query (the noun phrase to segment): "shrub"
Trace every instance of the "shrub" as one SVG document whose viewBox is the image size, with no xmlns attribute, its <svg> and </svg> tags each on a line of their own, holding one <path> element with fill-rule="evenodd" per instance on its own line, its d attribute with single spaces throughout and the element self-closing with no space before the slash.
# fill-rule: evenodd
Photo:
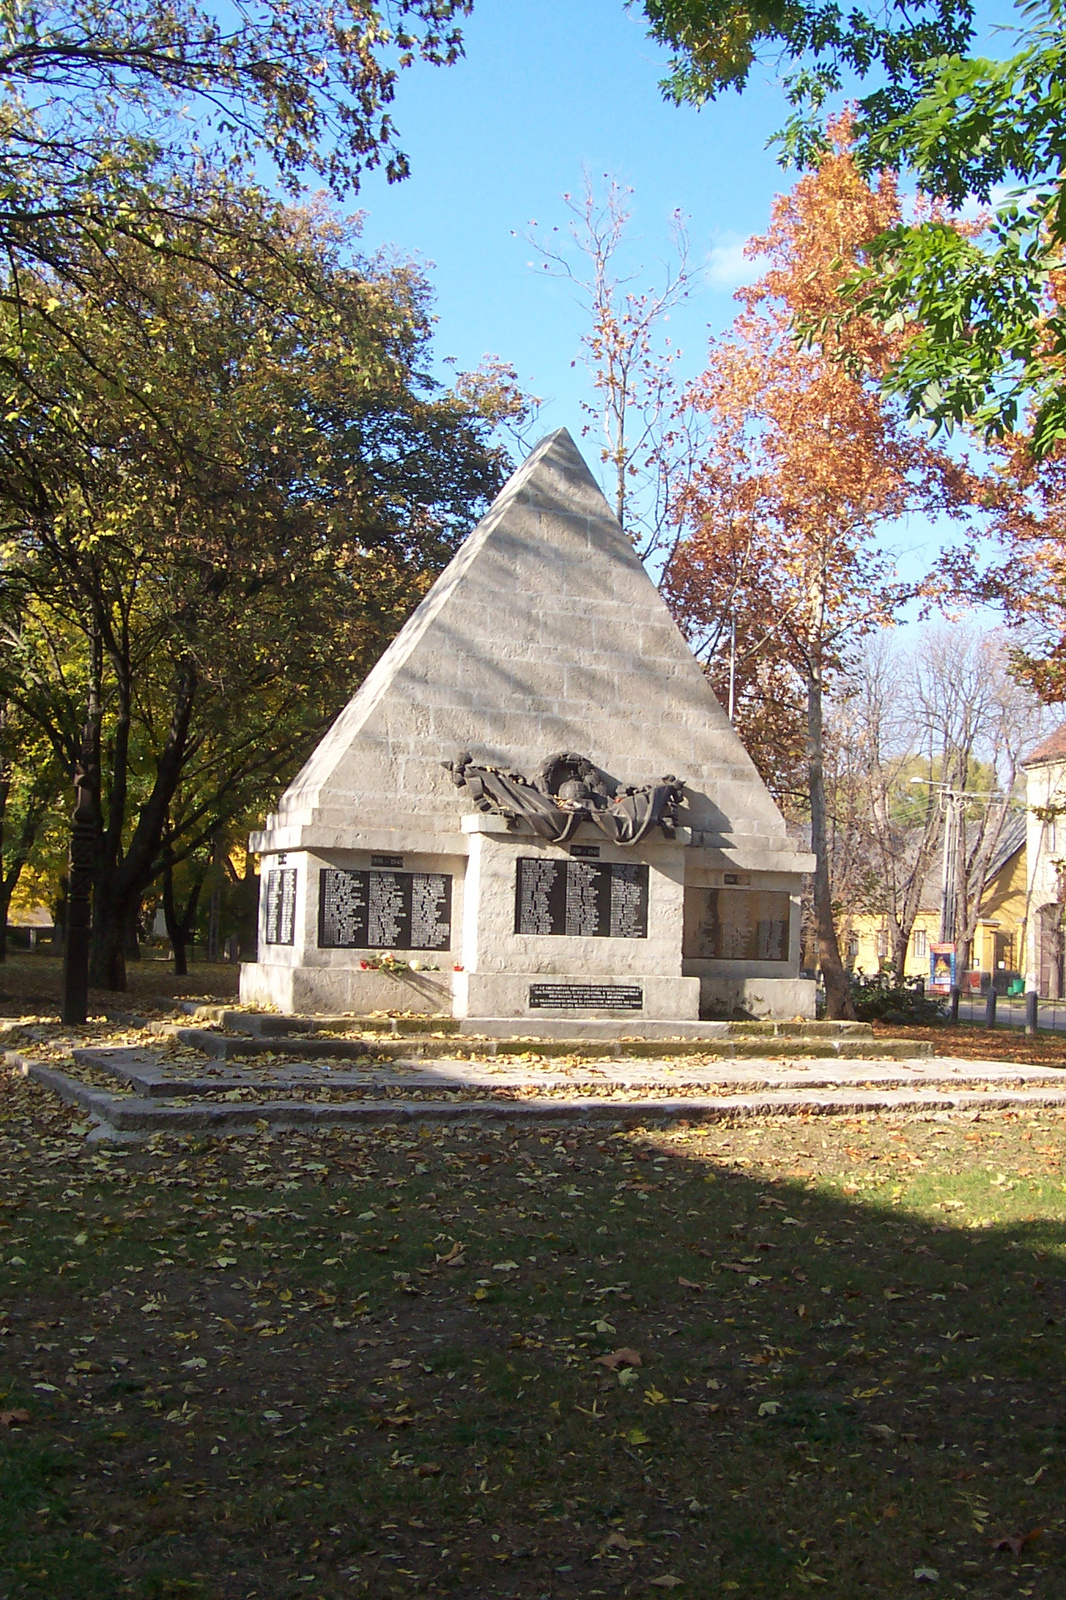
<svg viewBox="0 0 1066 1600">
<path fill-rule="evenodd" d="M 940 997 L 926 995 L 922 978 L 906 979 L 899 985 L 889 972 L 871 975 L 855 974 L 851 980 L 851 994 L 858 1019 L 864 1021 L 880 1021 L 899 1024 L 931 1024 L 941 1020 L 944 1014 L 943 1002 Z"/>
</svg>

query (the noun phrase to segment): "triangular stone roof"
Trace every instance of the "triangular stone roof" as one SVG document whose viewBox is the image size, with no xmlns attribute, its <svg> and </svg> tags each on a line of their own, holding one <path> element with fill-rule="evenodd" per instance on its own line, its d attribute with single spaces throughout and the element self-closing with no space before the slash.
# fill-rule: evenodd
<svg viewBox="0 0 1066 1600">
<path fill-rule="evenodd" d="M 443 849 L 461 847 L 461 817 L 474 809 L 440 764 L 461 754 L 532 776 L 547 756 L 564 749 L 578 752 L 624 783 L 645 783 L 673 773 L 686 782 L 688 823 L 715 841 L 777 854 L 790 851 L 784 821 L 654 586 L 567 431 L 561 429 L 542 440 L 510 480 L 320 743 L 252 844 L 253 849 Z"/>
</svg>

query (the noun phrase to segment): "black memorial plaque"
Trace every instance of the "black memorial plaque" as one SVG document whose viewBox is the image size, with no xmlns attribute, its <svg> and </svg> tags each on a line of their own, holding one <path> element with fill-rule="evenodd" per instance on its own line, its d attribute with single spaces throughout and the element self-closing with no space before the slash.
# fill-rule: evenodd
<svg viewBox="0 0 1066 1600">
<path fill-rule="evenodd" d="M 368 873 L 364 871 L 349 871 L 341 869 L 323 869 L 319 876 L 319 946 L 327 948 L 367 948 L 368 906 Z"/>
<path fill-rule="evenodd" d="M 268 945 L 294 945 L 296 884 L 297 872 L 295 868 L 281 868 L 268 870 L 266 888 L 266 908 L 264 938 Z"/>
<path fill-rule="evenodd" d="M 319 876 L 319 947 L 340 948 L 434 950 L 449 948 L 451 940 L 451 876 L 443 874 L 411 872 L 337 869 L 323 869 Z"/>
<path fill-rule="evenodd" d="M 546 983 L 529 985 L 529 1008 L 537 1009 L 639 1011 L 643 1009 L 643 991 L 639 985 Z"/>
<path fill-rule="evenodd" d="M 589 937 L 647 938 L 648 866 L 638 863 L 609 863 L 574 859 L 518 858 L 515 903 L 515 932 L 522 934 Z"/>
</svg>

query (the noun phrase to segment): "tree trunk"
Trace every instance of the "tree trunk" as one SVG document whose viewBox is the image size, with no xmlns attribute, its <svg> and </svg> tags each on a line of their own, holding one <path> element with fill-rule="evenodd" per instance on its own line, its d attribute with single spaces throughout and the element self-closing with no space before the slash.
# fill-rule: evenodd
<svg viewBox="0 0 1066 1600">
<path fill-rule="evenodd" d="M 827 1019 L 854 1019 L 855 1015 L 849 984 L 841 958 L 833 913 L 828 848 L 824 764 L 823 719 L 823 677 L 821 661 L 817 655 L 811 661 L 807 679 L 808 742 L 807 750 L 811 822 L 811 846 L 815 859 L 813 891 L 815 928 L 819 961 L 825 987 Z"/>
<path fill-rule="evenodd" d="M 114 899 L 98 896 L 94 904 L 93 933 L 90 963 L 90 983 L 95 987 L 121 992 L 127 989 L 126 956 L 127 915 L 125 906 L 115 904 Z"/>
<path fill-rule="evenodd" d="M 188 975 L 187 949 L 190 933 L 193 927 L 202 886 L 202 880 L 194 885 L 183 913 L 179 914 L 174 895 L 173 870 L 172 860 L 168 858 L 163 877 L 163 909 L 167 934 L 172 946 L 175 976 L 184 976 Z"/>
<path fill-rule="evenodd" d="M 259 878 L 254 869 L 253 855 L 249 852 L 246 856 L 243 876 L 240 887 L 240 911 L 238 945 L 238 960 L 242 962 L 255 962 L 257 958 L 259 891 Z"/>
<path fill-rule="evenodd" d="M 221 863 L 222 851 L 220 838 L 216 834 L 211 843 L 211 889 L 209 899 L 206 945 L 206 960 L 210 963 L 218 963 L 222 960 L 221 939 L 222 878 L 222 868 Z"/>
<path fill-rule="evenodd" d="M 124 946 L 125 958 L 127 962 L 139 962 L 141 958 L 141 952 L 138 926 L 140 911 L 140 903 L 136 902 L 131 906 L 127 915 Z"/>
<path fill-rule="evenodd" d="M 127 786 L 128 740 L 124 739 L 112 756 L 111 810 L 106 837 L 106 856 L 98 872 L 93 912 L 92 983 L 109 990 L 126 989 L 125 945 L 127 921 L 132 908 L 139 905 L 158 868 L 158 854 L 168 810 L 179 782 L 187 749 L 188 732 L 198 681 L 192 661 L 183 662 L 168 733 L 156 767 L 156 775 L 151 794 L 143 804 L 129 844 L 123 854 L 121 831 L 116 825 L 120 809 L 124 817 Z"/>
</svg>

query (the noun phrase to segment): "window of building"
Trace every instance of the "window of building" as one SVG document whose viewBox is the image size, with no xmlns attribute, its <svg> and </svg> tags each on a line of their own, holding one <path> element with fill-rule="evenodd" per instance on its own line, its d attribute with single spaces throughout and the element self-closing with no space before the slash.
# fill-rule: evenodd
<svg viewBox="0 0 1066 1600">
<path fill-rule="evenodd" d="M 887 930 L 878 930 L 876 937 L 876 953 L 879 960 L 887 959 L 889 955 L 889 938 Z"/>
<path fill-rule="evenodd" d="M 912 935 L 912 954 L 917 958 L 925 959 L 928 954 L 928 941 L 926 929 L 915 929 Z"/>
</svg>

